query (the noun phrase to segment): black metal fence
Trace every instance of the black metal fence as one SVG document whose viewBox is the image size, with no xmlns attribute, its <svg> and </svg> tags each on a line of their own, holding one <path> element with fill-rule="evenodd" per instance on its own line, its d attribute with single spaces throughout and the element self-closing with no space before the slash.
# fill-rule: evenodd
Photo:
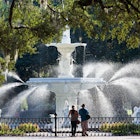
<svg viewBox="0 0 140 140">
<path fill-rule="evenodd" d="M 4 135 L 14 135 L 9 131 L 13 131 L 18 129 L 19 127 L 20 126 L 24 124 L 24 129 L 27 130 L 23 133 L 18 135 L 27 136 L 71 136 L 71 127 L 70 118 L 66 117 L 58 117 L 54 115 L 54 117 L 44 118 L 0 118 L 0 135 L 4 134 L 3 129 L 5 129 L 7 125 L 9 133 Z M 121 135 L 140 135 L 140 118 L 126 117 L 91 117 L 88 121 L 88 135 L 91 136 L 104 136 Z M 76 135 L 79 136 L 81 135 L 81 126 L 79 123 L 77 126 L 77 131 Z M 34 128 L 31 128 L 31 124 L 35 124 L 39 129 L 36 131 L 34 131 Z M 1 125 L 5 125 L 4 127 Z"/>
</svg>

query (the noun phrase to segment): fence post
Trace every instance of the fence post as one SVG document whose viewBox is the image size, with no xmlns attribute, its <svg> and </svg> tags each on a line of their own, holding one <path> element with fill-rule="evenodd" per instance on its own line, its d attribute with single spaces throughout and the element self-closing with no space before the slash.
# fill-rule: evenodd
<svg viewBox="0 0 140 140">
<path fill-rule="evenodd" d="M 54 114 L 55 118 L 55 136 L 57 136 L 57 114 L 56 113 Z"/>
</svg>

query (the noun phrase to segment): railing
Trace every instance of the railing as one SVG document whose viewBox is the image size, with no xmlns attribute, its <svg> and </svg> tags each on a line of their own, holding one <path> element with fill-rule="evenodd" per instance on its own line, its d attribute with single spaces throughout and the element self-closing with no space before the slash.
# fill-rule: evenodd
<svg viewBox="0 0 140 140">
<path fill-rule="evenodd" d="M 0 133 L 3 129 L 1 125 L 4 124 L 9 127 L 9 130 L 7 131 L 17 130 L 21 124 L 27 124 L 27 125 L 25 129 L 26 129 L 26 132 L 22 133 L 22 136 L 71 136 L 71 127 L 70 118 L 66 117 L 58 117 L 55 115 L 54 117 L 48 118 L 0 118 Z M 116 134 L 121 135 L 122 133 L 122 135 L 127 133 L 127 135 L 140 135 L 140 118 L 124 117 L 91 117 L 88 121 L 88 135 L 91 136 L 111 136 Z M 81 136 L 81 132 L 82 132 L 80 123 L 77 126 L 77 131 L 76 135 L 78 136 Z M 35 125 L 39 127 L 38 131 L 33 131 L 31 130 L 31 126 L 30 124 L 37 124 Z M 137 133 L 134 133 L 134 129 L 136 130 Z M 132 128 L 133 132 L 130 132 Z M 9 135 L 12 135 L 12 133 L 9 133 Z M 116 131 L 118 132 L 120 133 L 116 133 Z M 27 127 L 30 127 L 30 129 L 28 128 Z M 1 132 L 0 134 L 1 136 Z"/>
</svg>

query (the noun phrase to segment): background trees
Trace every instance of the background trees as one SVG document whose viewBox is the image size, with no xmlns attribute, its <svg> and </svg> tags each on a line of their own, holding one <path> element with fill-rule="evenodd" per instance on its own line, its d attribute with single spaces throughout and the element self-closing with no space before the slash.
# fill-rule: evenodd
<svg viewBox="0 0 140 140">
<path fill-rule="evenodd" d="M 47 47 L 45 44 L 39 43 L 34 46 L 36 48 L 37 52 L 38 53 L 32 54 L 32 55 L 28 53 L 24 55 L 23 56 L 23 57 L 18 59 L 15 66 L 16 70 L 16 71 L 23 81 L 27 81 L 30 77 L 55 77 L 55 69 L 54 71 L 52 65 L 57 65 L 57 61 L 58 55 L 59 54 L 56 48 L 56 47 L 53 46 Z"/>
</svg>

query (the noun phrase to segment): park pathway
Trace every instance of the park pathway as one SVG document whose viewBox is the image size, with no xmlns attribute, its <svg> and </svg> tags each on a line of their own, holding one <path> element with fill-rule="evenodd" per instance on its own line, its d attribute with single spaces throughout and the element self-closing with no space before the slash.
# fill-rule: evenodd
<svg viewBox="0 0 140 140">
<path fill-rule="evenodd" d="M 108 136 L 101 137 L 99 136 L 95 137 L 79 137 L 81 136 L 77 137 L 9 137 L 11 136 L 7 137 L 9 136 L 5 137 L 1 137 L 0 135 L 0 140 L 140 140 L 140 136 L 112 136 L 106 137 Z"/>
</svg>

